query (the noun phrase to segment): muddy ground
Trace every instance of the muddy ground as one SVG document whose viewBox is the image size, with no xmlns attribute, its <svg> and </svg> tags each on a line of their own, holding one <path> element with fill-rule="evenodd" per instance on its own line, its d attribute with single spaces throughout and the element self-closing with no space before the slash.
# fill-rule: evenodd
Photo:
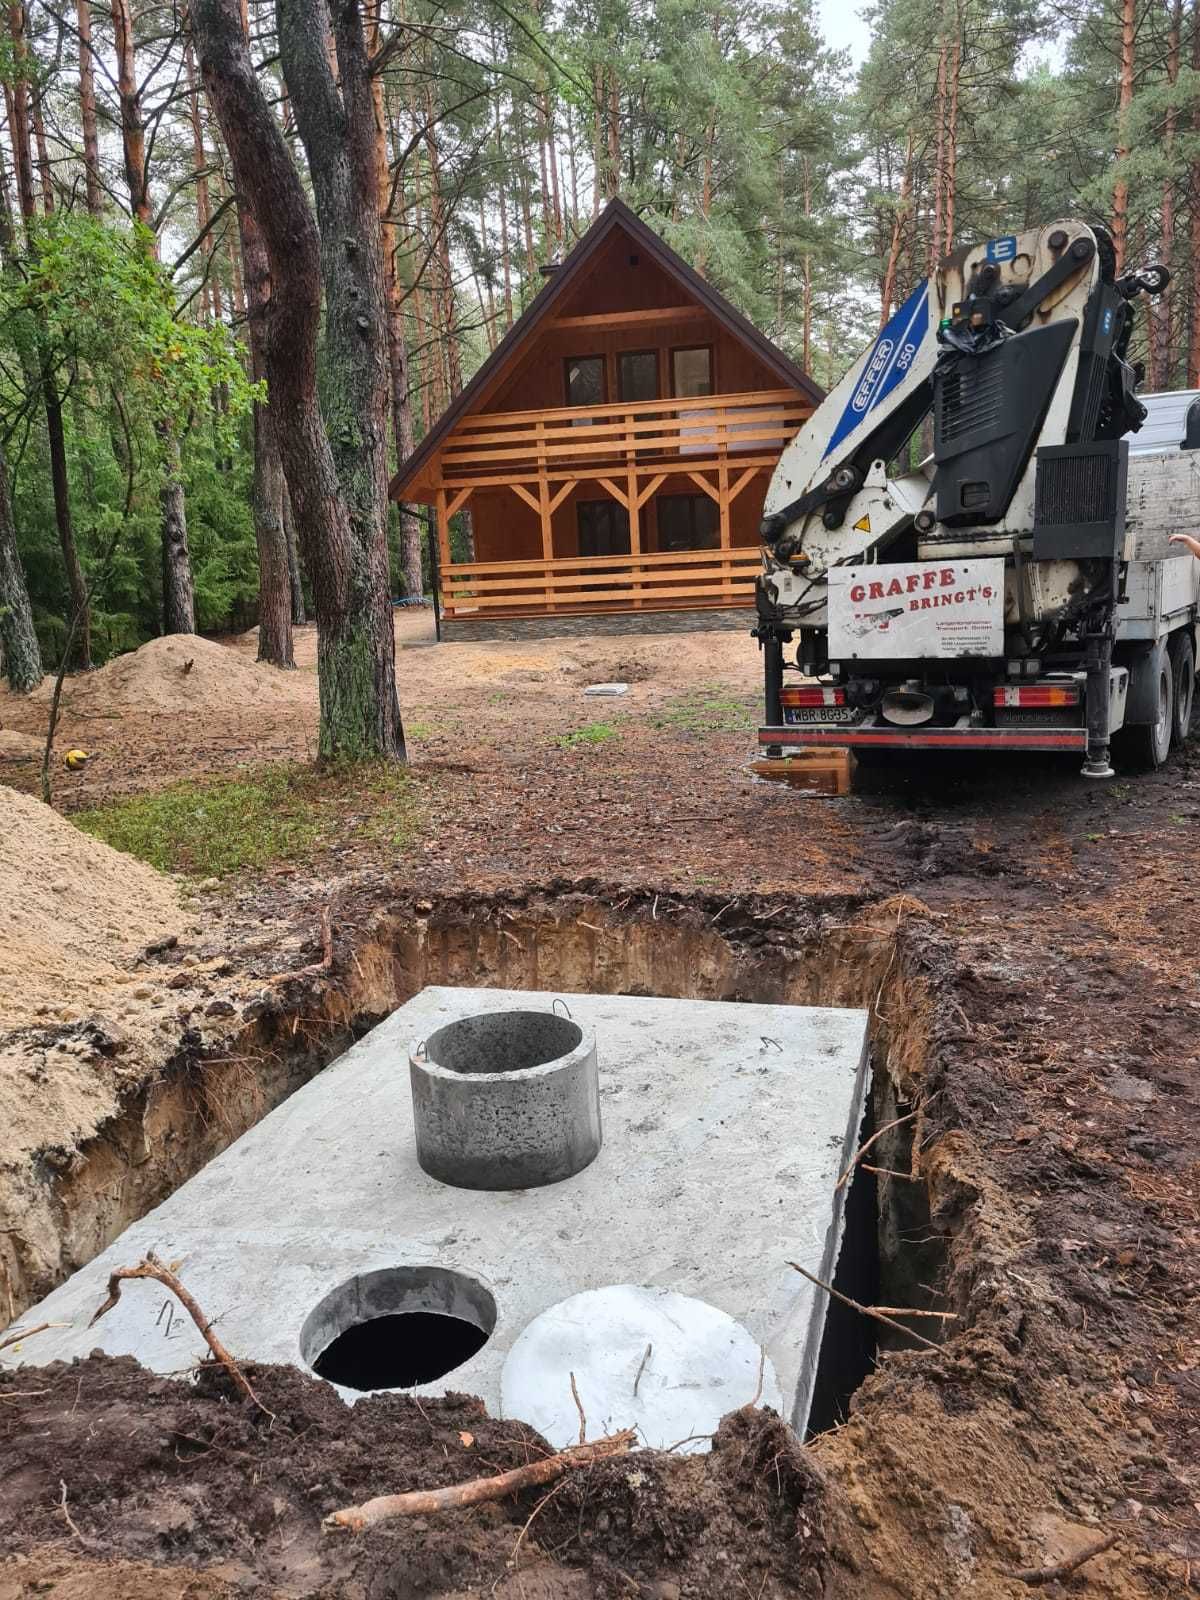
<svg viewBox="0 0 1200 1600">
<path fill-rule="evenodd" d="M 877 1118 L 917 1113 L 877 1146 L 882 1285 L 886 1302 L 954 1313 L 938 1350 L 887 1335 L 845 1421 L 799 1453 L 760 1420 L 735 1419 L 708 1459 L 636 1457 L 595 1468 L 538 1508 L 542 1495 L 330 1542 L 319 1521 L 337 1502 L 471 1475 L 453 1441 L 469 1432 L 493 1471 L 540 1445 L 519 1427 L 390 1398 L 345 1412 L 319 1384 L 288 1373 L 256 1374 L 279 1417 L 267 1428 L 209 1379 L 186 1391 L 104 1359 L 69 1369 L 11 1368 L 0 1381 L 1 1594 L 81 1595 L 660 1596 L 1012 1597 L 1036 1592 L 1012 1571 L 1055 1563 L 1114 1533 L 1117 1543 L 1046 1594 L 1180 1596 L 1200 1586 L 1200 1321 L 1197 1317 L 1198 1159 L 1196 852 L 1200 756 L 1186 748 L 1160 773 L 1090 786 L 1055 762 L 923 766 L 830 801 L 755 782 L 747 771 L 758 669 L 752 642 L 736 635 L 432 648 L 411 616 L 401 622 L 400 687 L 411 720 L 420 832 L 399 855 L 353 830 L 319 861 L 203 890 L 206 949 L 226 952 L 212 995 L 186 993 L 159 1056 L 125 1062 L 110 1124 L 0 1183 L 0 1303 L 18 1312 L 422 981 L 486 982 L 869 1005 L 875 1036 Z M 313 729 L 312 672 L 298 672 L 287 703 L 111 717 L 83 691 L 62 732 L 100 746 L 95 764 L 58 784 L 63 808 L 256 758 L 303 754 Z M 172 949 L 141 964 L 157 1004 L 186 953 Z M 0 724 L 32 732 L 38 709 L 0 697 Z M 627 676 L 623 701 L 584 700 L 584 684 Z M 331 906 L 333 961 L 323 967 L 319 917 Z M 90 1019 L 57 1030 L 86 1053 Z M 0 781 L 28 786 L 20 759 L 0 765 Z M 615 733 L 571 738 L 599 722 Z"/>
</svg>

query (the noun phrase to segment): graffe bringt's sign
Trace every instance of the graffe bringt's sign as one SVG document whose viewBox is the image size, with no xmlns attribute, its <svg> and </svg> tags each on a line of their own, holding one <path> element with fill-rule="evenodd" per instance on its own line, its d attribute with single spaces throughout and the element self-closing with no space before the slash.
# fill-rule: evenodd
<svg viewBox="0 0 1200 1600">
<path fill-rule="evenodd" d="M 910 564 L 861 565 L 831 568 L 827 574 L 829 589 L 829 655 L 834 660 L 865 660 L 982 657 L 1003 655 L 1004 563 L 1000 558 L 966 560 L 948 559 Z"/>
</svg>

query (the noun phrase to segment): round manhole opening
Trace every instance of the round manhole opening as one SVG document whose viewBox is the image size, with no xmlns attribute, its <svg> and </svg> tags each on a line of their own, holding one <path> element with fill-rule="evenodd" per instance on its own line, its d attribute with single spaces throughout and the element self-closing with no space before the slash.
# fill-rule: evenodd
<svg viewBox="0 0 1200 1600">
<path fill-rule="evenodd" d="M 566 1057 L 581 1046 L 584 1032 L 575 1022 L 552 1011 L 507 1010 L 466 1017 L 443 1026 L 425 1040 L 426 1058 L 444 1070 L 460 1074 L 507 1073 L 526 1071 Z"/>
<path fill-rule="evenodd" d="M 487 1342 L 495 1328 L 497 1312 L 494 1298 L 482 1284 L 464 1274 L 431 1265 L 382 1269 L 357 1275 L 328 1293 L 308 1315 L 299 1334 L 302 1359 L 319 1377 L 357 1391 L 408 1388 L 434 1382 L 469 1361 Z"/>
</svg>

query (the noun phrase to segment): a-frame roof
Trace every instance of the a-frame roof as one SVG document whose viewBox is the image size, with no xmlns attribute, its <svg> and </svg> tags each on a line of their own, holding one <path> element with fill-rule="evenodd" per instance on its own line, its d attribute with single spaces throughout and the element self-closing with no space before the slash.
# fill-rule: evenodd
<svg viewBox="0 0 1200 1600">
<path fill-rule="evenodd" d="M 462 416 L 468 415 L 546 317 L 584 276 L 600 249 L 616 230 L 624 231 L 664 272 L 678 280 L 688 293 L 779 376 L 782 385 L 796 389 L 817 404 L 825 397 L 823 391 L 784 353 L 671 248 L 618 197 L 611 200 L 467 384 L 396 473 L 389 493 L 397 499 Z"/>
</svg>

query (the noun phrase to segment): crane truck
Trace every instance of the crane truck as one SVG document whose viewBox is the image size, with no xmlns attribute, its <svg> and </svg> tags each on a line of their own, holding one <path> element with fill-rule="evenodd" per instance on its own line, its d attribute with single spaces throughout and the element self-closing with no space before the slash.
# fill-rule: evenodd
<svg viewBox="0 0 1200 1600">
<path fill-rule="evenodd" d="M 881 762 L 904 750 L 1078 751 L 1088 777 L 1111 776 L 1110 743 L 1133 762 L 1157 767 L 1188 732 L 1196 674 L 1200 563 L 1169 538 L 1173 532 L 1200 533 L 1200 450 L 1129 451 L 1146 412 L 1136 393 L 1143 371 L 1129 356 L 1138 302 L 1165 289 L 1169 275 L 1160 265 L 1118 273 L 1111 238 L 1102 230 L 1070 219 L 958 249 L 906 299 L 781 455 L 763 503 L 763 569 L 756 582 L 757 636 L 764 660 L 765 717 L 758 741 L 772 755 L 800 746 L 837 745 Z M 930 434 L 933 452 L 913 466 Z"/>
</svg>

